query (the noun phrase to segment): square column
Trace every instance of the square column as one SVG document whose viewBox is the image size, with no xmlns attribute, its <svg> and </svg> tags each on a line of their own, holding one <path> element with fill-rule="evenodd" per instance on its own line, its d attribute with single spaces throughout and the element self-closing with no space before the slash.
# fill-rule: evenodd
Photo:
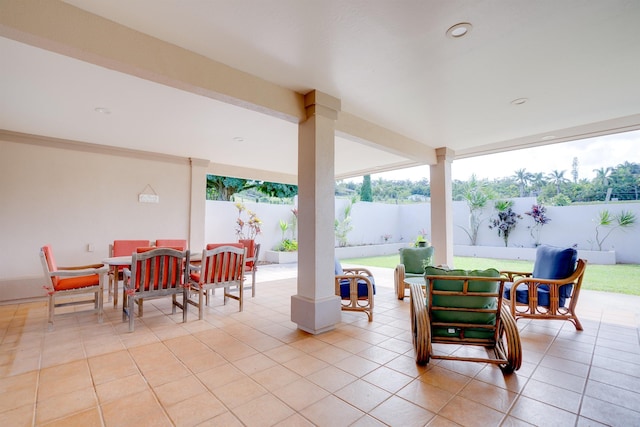
<svg viewBox="0 0 640 427">
<path fill-rule="evenodd" d="M 432 245 L 436 248 L 434 256 L 434 263 L 437 265 L 443 264 L 453 267 L 453 213 L 452 192 L 451 165 L 453 160 L 454 154 L 453 150 L 444 147 L 436 149 L 437 164 L 430 166 L 431 194 L 431 223 Z"/>
<path fill-rule="evenodd" d="M 204 247 L 206 215 L 206 197 L 203 196 L 206 194 L 207 170 L 210 162 L 204 159 L 190 158 L 190 185 L 189 228 L 188 232 L 189 238 L 189 247 L 192 252 L 200 252 Z"/>
<path fill-rule="evenodd" d="M 335 295 L 334 268 L 335 239 L 334 235 L 335 175 L 334 171 L 335 131 L 335 123 L 340 106 L 339 100 L 323 93 L 313 91 L 305 95 L 305 103 L 307 119 L 299 125 L 298 156 L 298 271 L 297 294 L 291 297 L 291 320 L 298 324 L 298 328 L 312 334 L 316 334 L 332 330 L 341 319 L 340 298 Z"/>
</svg>

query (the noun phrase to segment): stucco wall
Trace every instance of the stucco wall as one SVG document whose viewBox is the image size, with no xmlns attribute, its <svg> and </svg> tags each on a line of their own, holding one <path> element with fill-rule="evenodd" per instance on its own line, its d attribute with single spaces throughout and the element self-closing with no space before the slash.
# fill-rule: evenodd
<svg viewBox="0 0 640 427">
<path fill-rule="evenodd" d="M 188 163 L 167 162 L 34 145 L 0 141 L 0 234 L 1 238 L 0 275 L 0 300 L 16 299 L 43 294 L 42 286 L 44 281 L 38 251 L 45 244 L 52 244 L 58 265 L 81 265 L 99 262 L 108 255 L 108 246 L 116 239 L 129 239 L 188 238 L 190 172 Z M 159 203 L 139 203 L 138 193 L 149 192 L 148 185 L 159 195 Z M 88 251 L 88 245 L 92 245 L 93 251 Z"/>
<path fill-rule="evenodd" d="M 370 245 L 383 243 L 383 234 L 391 234 L 388 243 L 411 244 L 423 228 L 429 240 L 431 235 L 430 203 L 402 205 L 358 202 L 352 206 L 351 213 L 352 230 L 348 235 L 348 245 Z M 563 207 L 547 206 L 547 215 L 552 221 L 541 228 L 540 243 L 558 246 L 575 246 L 583 250 L 595 250 L 595 220 L 602 209 L 608 209 L 614 214 L 624 210 L 633 211 L 640 221 L 640 203 L 614 203 L 606 205 L 584 205 Z M 235 240 L 234 227 L 237 212 L 231 202 L 207 202 L 206 241 Z M 273 248 L 280 240 L 279 219 L 290 219 L 290 206 L 248 203 L 247 207 L 256 211 L 264 223 L 263 232 L 257 240 L 263 244 L 264 250 Z M 640 222 L 631 229 L 613 231 L 605 241 L 602 250 L 615 250 L 617 263 L 640 263 L 640 253 L 638 247 L 640 240 Z M 514 200 L 514 211 L 522 216 L 509 238 L 509 247 L 534 248 L 534 241 L 528 227 L 534 224 L 532 218 L 524 214 L 536 202 L 536 198 L 518 198 Z M 482 213 L 482 221 L 478 234 L 477 246 L 504 247 L 504 242 L 495 229 L 488 229 L 489 219 L 494 215 L 493 204 L 489 203 Z M 468 228 L 469 211 L 465 202 L 454 202 L 454 245 L 469 245 L 469 239 L 463 228 Z M 336 199 L 336 218 L 343 218 L 345 206 L 350 202 L 343 199 Z"/>
</svg>

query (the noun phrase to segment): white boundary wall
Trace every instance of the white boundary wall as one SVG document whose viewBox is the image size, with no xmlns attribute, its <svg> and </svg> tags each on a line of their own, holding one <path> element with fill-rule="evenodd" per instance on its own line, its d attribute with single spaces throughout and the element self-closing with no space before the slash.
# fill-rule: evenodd
<svg viewBox="0 0 640 427">
<path fill-rule="evenodd" d="M 387 234 L 391 235 L 387 243 L 411 244 L 422 229 L 426 230 L 426 238 L 431 238 L 430 203 L 399 205 L 366 202 L 357 202 L 351 208 L 351 224 L 353 228 L 348 235 L 348 246 L 385 244 L 383 236 Z M 569 206 L 565 207 L 547 206 L 547 216 L 552 220 L 540 230 L 540 243 L 556 246 L 576 246 L 581 251 L 598 250 L 595 241 L 595 221 L 600 211 L 607 208 L 614 215 L 624 210 L 633 212 L 640 221 L 640 203 L 612 203 L 608 204 Z M 235 222 L 238 214 L 233 202 L 207 201 L 205 242 L 235 241 Z M 266 250 L 273 249 L 281 239 L 279 219 L 292 221 L 291 205 L 277 205 L 257 203 L 245 203 L 247 208 L 254 211 L 263 222 L 262 233 L 256 240 L 262 244 L 262 260 Z M 616 262 L 640 264 L 640 222 L 630 229 L 613 231 L 603 244 L 603 251 L 616 251 Z M 509 248 L 533 248 L 535 244 L 528 227 L 533 224 L 532 218 L 524 214 L 536 203 L 536 198 L 515 198 L 514 211 L 522 216 L 509 239 Z M 462 255 L 470 240 L 462 227 L 468 228 L 469 211 L 465 202 L 454 202 L 454 253 Z M 493 253 L 501 253 L 504 243 L 495 230 L 488 229 L 488 221 L 494 214 L 493 203 L 489 202 L 481 214 L 482 221 L 478 235 L 478 247 L 494 247 Z M 349 200 L 336 199 L 336 218 L 342 219 Z M 397 244 L 390 249 L 396 252 Z"/>
</svg>

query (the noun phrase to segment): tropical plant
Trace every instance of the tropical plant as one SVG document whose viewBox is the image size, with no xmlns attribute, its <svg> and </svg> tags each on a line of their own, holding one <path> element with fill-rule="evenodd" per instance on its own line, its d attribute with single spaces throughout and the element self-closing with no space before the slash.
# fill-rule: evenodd
<svg viewBox="0 0 640 427">
<path fill-rule="evenodd" d="M 463 197 L 470 211 L 469 218 L 469 230 L 461 227 L 469 237 L 471 246 L 476 246 L 479 228 L 483 220 L 481 217 L 481 213 L 489 199 L 489 197 L 476 179 L 473 174 Z"/>
<path fill-rule="evenodd" d="M 297 251 L 298 247 L 298 244 L 295 233 L 297 222 L 297 214 L 298 212 L 296 208 L 292 208 L 292 214 L 293 214 L 291 222 L 284 220 L 279 220 L 279 227 L 281 231 L 281 240 L 276 246 L 273 250 L 279 251 L 290 252 Z M 287 237 L 287 232 L 290 232 L 291 238 Z"/>
<path fill-rule="evenodd" d="M 534 225 L 529 227 L 531 236 L 534 240 L 534 244 L 536 247 L 540 245 L 540 231 L 542 227 L 546 224 L 551 221 L 546 215 L 546 207 L 540 204 L 541 205 L 534 204 L 529 212 L 525 212 L 525 214 L 531 217 L 534 221 Z"/>
<path fill-rule="evenodd" d="M 490 220 L 489 229 L 497 229 L 498 234 L 503 240 L 506 248 L 508 245 L 508 239 L 511 232 L 517 224 L 517 220 L 523 217 L 512 210 L 513 202 L 509 201 L 500 200 L 495 202 L 494 208 L 497 212 L 497 217 Z"/>
<path fill-rule="evenodd" d="M 339 247 L 343 247 L 347 246 L 348 241 L 347 237 L 348 233 L 354 228 L 351 224 L 351 219 L 350 214 L 352 206 L 352 202 L 346 205 L 344 210 L 343 217 L 341 220 L 337 218 L 334 221 L 334 225 L 335 235 L 338 242 Z"/>
<path fill-rule="evenodd" d="M 606 209 L 599 212 L 598 218 L 595 219 L 596 224 L 595 231 L 595 242 L 599 251 L 602 251 L 602 246 L 604 242 L 615 229 L 626 229 L 634 226 L 636 221 L 636 217 L 634 213 L 630 211 L 622 211 L 614 216 Z M 604 233 L 605 229 L 609 229 L 604 235 L 599 234 L 602 232 Z"/>
<path fill-rule="evenodd" d="M 245 239 L 254 240 L 257 235 L 261 233 L 261 227 L 262 221 L 258 218 L 256 213 L 248 209 L 240 202 L 234 204 L 238 210 L 238 217 L 236 221 L 236 234 L 240 240 L 244 240 Z M 248 216 L 247 220 L 242 219 L 245 212 Z"/>
</svg>

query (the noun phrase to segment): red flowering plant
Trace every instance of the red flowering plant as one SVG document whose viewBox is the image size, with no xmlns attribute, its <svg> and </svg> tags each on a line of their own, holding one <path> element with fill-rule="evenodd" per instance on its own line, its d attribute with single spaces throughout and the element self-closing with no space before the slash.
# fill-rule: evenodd
<svg viewBox="0 0 640 427">
<path fill-rule="evenodd" d="M 534 243 L 536 247 L 540 245 L 540 231 L 543 225 L 548 223 L 552 220 L 546 216 L 546 208 L 542 205 L 534 204 L 529 212 L 524 213 L 529 216 L 533 219 L 534 223 L 533 225 L 528 227 L 530 230 L 530 236 L 534 239 Z"/>
</svg>

